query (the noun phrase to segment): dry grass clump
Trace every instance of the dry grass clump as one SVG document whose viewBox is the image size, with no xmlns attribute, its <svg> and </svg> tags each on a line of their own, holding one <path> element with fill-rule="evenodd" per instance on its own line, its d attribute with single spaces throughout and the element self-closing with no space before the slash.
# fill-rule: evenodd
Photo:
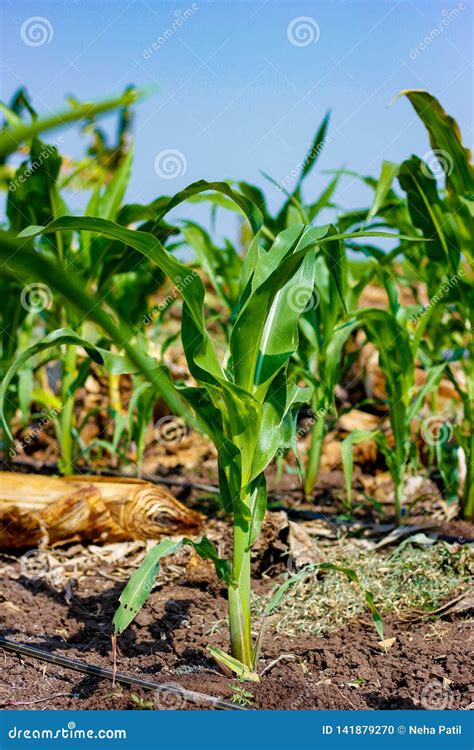
<svg viewBox="0 0 474 750">
<path fill-rule="evenodd" d="M 382 614 L 394 613 L 399 616 L 410 610 L 434 611 L 448 597 L 467 588 L 474 572 L 474 555 L 471 547 L 439 542 L 426 547 L 408 543 L 389 553 L 376 553 L 357 546 L 352 542 L 344 540 L 338 544 L 334 544 L 326 551 L 325 560 L 356 570 L 363 587 L 372 591 L 377 606 Z M 366 607 L 362 591 L 344 576 L 333 572 L 311 574 L 293 589 L 281 604 L 275 626 L 278 631 L 291 636 L 300 633 L 307 633 L 317 637 L 340 628 L 353 619 L 361 616 L 366 619 Z M 258 614 L 262 613 L 269 595 L 256 598 L 255 605 Z"/>
</svg>

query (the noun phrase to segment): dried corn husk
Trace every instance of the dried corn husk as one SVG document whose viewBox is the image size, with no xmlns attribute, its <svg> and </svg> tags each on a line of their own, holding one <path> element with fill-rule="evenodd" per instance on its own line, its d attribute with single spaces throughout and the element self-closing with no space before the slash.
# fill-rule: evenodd
<svg viewBox="0 0 474 750">
<path fill-rule="evenodd" d="M 197 533 L 201 526 L 201 517 L 199 513 L 187 508 L 161 487 L 139 479 L 79 476 L 61 478 L 0 472 L 0 548 L 15 548 L 45 544 L 59 544 L 74 541 L 115 542 L 139 539 L 156 539 L 168 535 Z"/>
</svg>

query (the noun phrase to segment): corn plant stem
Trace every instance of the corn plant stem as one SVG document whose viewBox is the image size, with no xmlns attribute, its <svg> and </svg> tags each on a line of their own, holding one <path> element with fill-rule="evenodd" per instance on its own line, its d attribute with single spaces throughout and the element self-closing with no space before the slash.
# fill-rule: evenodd
<svg viewBox="0 0 474 750">
<path fill-rule="evenodd" d="M 474 426 L 472 423 L 472 419 L 474 396 L 474 339 L 471 334 L 469 345 L 469 363 L 466 374 L 466 379 L 468 391 L 467 396 L 464 402 L 464 411 L 471 434 L 466 438 L 466 461 L 467 467 L 466 474 L 466 478 L 464 482 L 464 491 L 461 504 L 461 513 L 462 517 L 469 521 L 474 521 Z M 474 326 L 474 317 L 471 321 L 471 333 Z"/>
<path fill-rule="evenodd" d="M 402 513 L 402 505 L 404 485 L 404 471 L 402 476 L 398 475 L 399 476 L 394 477 L 394 501 L 395 519 L 395 523 L 396 527 L 400 526 Z"/>
<path fill-rule="evenodd" d="M 232 656 L 253 670 L 252 655 L 250 607 L 250 595 L 251 591 L 250 580 L 251 575 L 250 554 L 248 547 L 249 532 L 248 525 L 238 521 L 234 521 L 233 532 L 233 575 L 237 583 L 236 587 L 230 586 L 228 592 L 228 602 L 231 648 Z"/>
<path fill-rule="evenodd" d="M 74 458 L 74 441 L 72 431 L 74 416 L 75 399 L 70 390 L 75 378 L 76 373 L 77 357 L 76 347 L 66 346 L 63 364 L 63 372 L 61 390 L 62 401 L 63 405 L 59 421 L 60 429 L 59 438 L 59 444 L 61 456 L 59 462 L 62 473 L 68 475 L 72 474 Z M 54 186 L 49 187 L 49 196 L 52 214 L 55 219 L 58 215 L 58 196 Z M 55 232 L 58 259 L 64 261 L 64 246 L 61 232 Z M 66 326 L 68 322 L 67 305 L 63 305 L 61 315 Z"/>
<path fill-rule="evenodd" d="M 74 381 L 76 375 L 77 357 L 77 350 L 75 346 L 66 346 L 64 362 L 64 369 L 62 381 L 62 397 L 63 405 L 60 417 L 60 443 L 61 457 L 60 461 L 62 473 L 67 474 L 71 474 L 73 470 L 74 458 L 74 443 L 73 432 L 75 399 L 70 392 L 70 388 Z"/>
<path fill-rule="evenodd" d="M 316 484 L 321 460 L 323 444 L 326 428 L 324 416 L 317 416 L 311 431 L 310 444 L 310 449 L 307 459 L 304 486 L 304 492 L 307 497 L 311 495 Z M 319 401 L 318 396 L 312 403 L 313 412 L 317 412 Z"/>
<path fill-rule="evenodd" d="M 117 416 L 121 414 L 122 410 L 122 406 L 120 390 L 120 375 L 112 373 L 109 376 L 109 390 L 110 408 L 114 411 Z"/>
<path fill-rule="evenodd" d="M 4 466 L 8 467 L 12 467 L 12 460 L 15 453 L 14 448 L 14 444 L 12 439 L 5 429 L 0 428 L 0 438 L 3 454 L 1 461 Z M 8 403 L 5 410 L 6 416 L 10 424 L 14 411 Z"/>
<path fill-rule="evenodd" d="M 325 431 L 325 426 L 323 420 L 318 420 L 315 424 L 312 430 L 310 442 L 310 450 L 308 455 L 307 466 L 305 476 L 305 480 L 304 491 L 306 496 L 309 497 L 313 491 L 316 485 L 321 459 L 323 442 Z"/>
<path fill-rule="evenodd" d="M 464 402 L 464 411 L 470 434 L 466 441 L 466 448 L 465 455 L 467 467 L 465 481 L 464 490 L 461 505 L 461 514 L 464 519 L 474 521 L 474 426 L 472 423 L 472 418 L 474 399 L 474 314 L 471 313 L 469 320 L 469 343 L 468 347 L 469 355 L 465 372 L 466 373 L 467 393 Z"/>
<path fill-rule="evenodd" d="M 465 520 L 474 521 L 474 428 L 471 424 L 471 433 L 467 440 L 466 461 L 467 467 L 462 501 L 461 514 Z"/>
</svg>

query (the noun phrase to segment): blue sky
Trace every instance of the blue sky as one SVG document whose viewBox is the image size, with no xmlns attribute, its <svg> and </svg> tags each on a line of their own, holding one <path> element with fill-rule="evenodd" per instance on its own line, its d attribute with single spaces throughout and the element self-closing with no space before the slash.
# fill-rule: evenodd
<svg viewBox="0 0 474 750">
<path fill-rule="evenodd" d="M 133 201 L 148 201 L 160 194 L 175 192 L 196 179 L 244 179 L 267 187 L 271 208 L 277 208 L 282 196 L 262 178 L 261 169 L 280 181 L 291 174 L 303 156 L 326 109 L 333 110 L 329 139 L 316 171 L 307 182 L 306 197 L 317 196 L 329 179 L 323 170 L 345 166 L 365 174 L 377 174 L 383 159 L 398 161 L 415 152 L 422 155 L 430 149 L 426 134 L 407 101 L 399 100 L 390 106 L 393 96 L 403 88 L 426 88 L 439 97 L 447 110 L 457 118 L 467 143 L 472 141 L 472 4 L 468 2 L 395 2 L 391 0 L 302 2 L 196 0 L 129 2 L 122 0 L 3 1 L 2 12 L 1 95 L 5 101 L 20 84 L 27 85 L 37 109 L 44 114 L 62 105 L 68 92 L 87 100 L 119 92 L 129 83 L 156 89 L 138 108 L 135 127 L 136 157 L 128 198 Z M 348 208 L 366 203 L 366 188 L 350 177 L 342 182 L 337 199 Z M 170 149 L 183 155 L 178 176 L 165 180 L 156 169 L 157 155 Z M 74 156 L 81 152 L 76 129 L 65 130 L 63 149 Z M 44 44 L 28 43 L 28 22 L 39 16 Z"/>
</svg>

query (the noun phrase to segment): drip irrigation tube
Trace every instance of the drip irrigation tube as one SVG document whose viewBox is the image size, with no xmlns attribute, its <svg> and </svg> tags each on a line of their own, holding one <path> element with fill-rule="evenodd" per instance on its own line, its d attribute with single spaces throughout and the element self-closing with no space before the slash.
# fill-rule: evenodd
<svg viewBox="0 0 474 750">
<path fill-rule="evenodd" d="M 107 679 L 113 680 L 114 675 L 112 670 L 74 660 L 42 650 L 30 645 L 22 644 L 0 636 L 0 647 L 14 652 L 83 673 Z M 136 686 L 155 691 L 179 696 L 189 702 L 200 705 L 204 704 L 217 709 L 226 710 L 248 710 L 243 707 L 234 704 L 211 696 L 175 686 L 164 685 L 129 675 L 117 673 L 114 680 L 125 685 Z"/>
</svg>

